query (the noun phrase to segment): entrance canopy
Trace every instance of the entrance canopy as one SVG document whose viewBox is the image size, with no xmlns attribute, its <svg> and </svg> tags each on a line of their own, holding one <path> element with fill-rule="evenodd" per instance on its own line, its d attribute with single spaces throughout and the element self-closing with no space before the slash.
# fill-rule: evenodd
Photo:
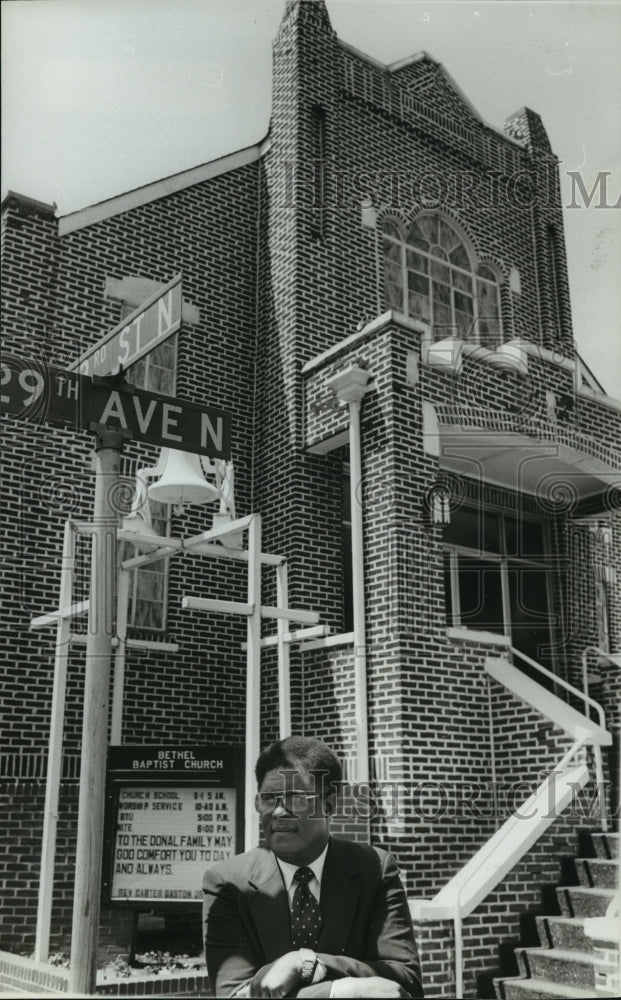
<svg viewBox="0 0 621 1000">
<path fill-rule="evenodd" d="M 440 468 L 456 474 L 538 497 L 543 505 L 551 511 L 558 506 L 574 508 L 578 503 L 610 510 L 619 487 L 621 457 L 595 440 L 565 427 L 561 428 L 548 421 L 532 421 L 525 427 L 508 429 L 512 420 L 482 411 L 460 415 L 463 421 L 454 422 L 455 413 L 445 415 L 454 419 L 450 422 L 429 403 L 423 403 L 425 451 L 439 458 Z"/>
</svg>

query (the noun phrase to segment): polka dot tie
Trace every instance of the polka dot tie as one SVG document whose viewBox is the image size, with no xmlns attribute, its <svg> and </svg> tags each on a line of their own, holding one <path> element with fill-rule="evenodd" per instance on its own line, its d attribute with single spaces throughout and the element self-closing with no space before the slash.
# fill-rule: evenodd
<svg viewBox="0 0 621 1000">
<path fill-rule="evenodd" d="M 293 949 L 297 949 L 302 947 L 311 948 L 315 947 L 321 924 L 321 914 L 318 901 L 309 889 L 309 882 L 314 876 L 312 870 L 308 867 L 301 867 L 294 873 L 294 879 L 296 886 L 291 906 L 292 941 Z"/>
</svg>

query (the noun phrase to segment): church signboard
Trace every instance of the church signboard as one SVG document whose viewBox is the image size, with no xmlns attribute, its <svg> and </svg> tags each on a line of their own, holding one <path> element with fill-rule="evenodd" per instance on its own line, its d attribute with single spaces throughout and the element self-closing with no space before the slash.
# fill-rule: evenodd
<svg viewBox="0 0 621 1000">
<path fill-rule="evenodd" d="M 108 757 L 103 889 L 103 905 L 138 908 L 167 907 L 202 902 L 202 878 L 207 867 L 238 854 L 243 844 L 243 748 L 217 745 L 195 746 L 110 746 Z"/>
</svg>

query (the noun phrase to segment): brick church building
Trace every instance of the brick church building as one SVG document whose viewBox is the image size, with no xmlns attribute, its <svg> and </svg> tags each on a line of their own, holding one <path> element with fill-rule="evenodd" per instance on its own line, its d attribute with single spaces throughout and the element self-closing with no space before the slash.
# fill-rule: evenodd
<svg viewBox="0 0 621 1000">
<path fill-rule="evenodd" d="M 324 0 L 288 0 L 274 47 L 273 102 L 269 133 L 261 143 L 57 219 L 54 207 L 12 192 L 2 205 L 4 351 L 64 369 L 176 276 L 182 274 L 181 329 L 127 369 L 127 382 L 230 413 L 235 518 L 261 515 L 263 564 L 263 604 L 278 605 L 285 576 L 289 606 L 316 613 L 295 624 L 263 620 L 255 738 L 264 746 L 283 729 L 323 738 L 342 755 L 349 785 L 335 830 L 390 849 L 399 860 L 411 905 L 427 996 L 494 996 L 493 978 L 522 975 L 553 982 L 553 960 L 537 972 L 535 916 L 551 952 L 567 951 L 562 926 L 607 914 L 614 892 L 613 832 L 619 731 L 621 402 L 610 398 L 576 353 L 572 330 L 558 167 L 540 116 L 526 107 L 508 117 L 502 132 L 486 124 L 443 66 L 423 52 L 386 66 L 335 36 Z M 3 857 L 1 948 L 26 955 L 34 948 L 57 634 L 30 624 L 58 607 L 65 525 L 89 521 L 93 501 L 92 434 L 59 424 L 3 418 L 4 606 L 2 787 L 9 846 Z M 243 603 L 248 582 L 242 542 L 229 559 L 184 551 L 125 571 L 127 640 L 110 742 L 121 747 L 248 745 L 246 620 L 192 603 L 192 597 Z M 85 655 L 85 616 L 75 615 L 70 629 L 49 951 L 67 950 L 71 927 Z M 154 530 L 178 540 L 211 529 L 215 506 L 152 507 Z M 134 912 L 104 902 L 100 923 L 101 954 L 128 949 Z M 131 498 L 136 469 L 156 465 L 159 449 L 130 439 L 123 450 L 123 492 Z M 71 604 L 88 599 L 87 538 L 77 533 Z M 200 919 L 194 903 L 150 916 L 169 933 Z M 605 989 L 596 936 L 584 974 Z M 612 870 L 600 877 L 595 859 L 567 863 L 598 848 Z M 132 555 L 124 535 L 121 560 Z"/>
</svg>

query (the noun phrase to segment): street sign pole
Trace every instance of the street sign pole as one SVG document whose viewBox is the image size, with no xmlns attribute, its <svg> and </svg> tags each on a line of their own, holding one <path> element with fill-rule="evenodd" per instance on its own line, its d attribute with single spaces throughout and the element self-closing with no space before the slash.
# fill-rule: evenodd
<svg viewBox="0 0 621 1000">
<path fill-rule="evenodd" d="M 136 389 L 123 381 L 122 371 L 112 376 L 63 370 L 26 358 L 5 354 L 0 360 L 0 412 L 38 423 L 57 423 L 96 433 L 96 476 L 88 630 L 86 652 L 83 726 L 69 991 L 78 995 L 95 993 L 104 831 L 105 788 L 111 664 L 116 584 L 117 511 L 115 500 L 123 441 L 127 438 L 224 460 L 230 459 L 230 415 L 223 410 L 156 393 Z M 169 288 L 170 299 L 156 301 L 133 319 L 142 352 L 144 330 L 155 330 L 154 337 L 167 337 L 180 316 L 180 284 Z M 42 877 L 47 888 L 41 902 L 37 953 L 41 958 L 48 948 L 47 936 L 53 879 L 55 814 L 51 816 L 44 846 L 45 859 Z M 106 352 L 125 347 L 125 328 L 101 344 L 94 366 L 106 364 Z M 260 645 L 255 621 L 248 639 L 256 659 Z M 61 719 L 55 721 L 53 743 L 60 746 Z M 260 586 L 260 564 L 253 571 L 254 587 Z M 51 789 L 46 814 L 52 813 L 54 794 Z M 113 733 L 117 735 L 119 712 L 114 713 Z M 260 541 L 253 546 L 255 562 L 260 554 Z M 117 362 L 127 361 L 122 352 Z M 59 670 L 59 684 L 65 681 Z"/>
<path fill-rule="evenodd" d="M 114 597 L 115 592 L 117 511 L 115 507 L 121 452 L 126 434 L 99 426 L 94 428 L 97 434 L 95 448 L 96 474 L 91 565 L 91 578 L 86 659 L 78 821 L 69 991 L 78 994 L 95 994 L 104 832 L 105 788 Z"/>
</svg>

